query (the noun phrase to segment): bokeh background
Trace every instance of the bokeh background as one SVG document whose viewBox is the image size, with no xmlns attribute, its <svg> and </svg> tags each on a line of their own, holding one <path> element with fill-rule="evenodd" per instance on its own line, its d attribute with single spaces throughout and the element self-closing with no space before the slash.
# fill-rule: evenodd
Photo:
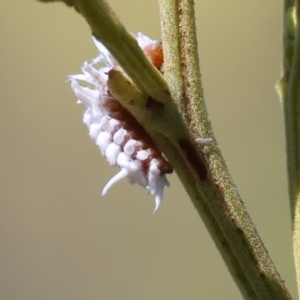
<svg viewBox="0 0 300 300">
<path fill-rule="evenodd" d="M 78 73 L 84 61 L 95 57 L 98 53 L 92 42 L 90 30 L 81 16 L 63 4 L 42 4 L 32 0 L 0 1 L 0 142 L 0 300 L 17 300 L 142 299 L 146 300 L 185 299 L 242 299 L 212 241 L 175 174 L 170 176 L 171 188 L 166 190 L 164 205 L 153 215 L 154 202 L 152 197 L 145 197 L 147 192 L 138 186 L 130 186 L 125 179 L 113 187 L 105 197 L 100 196 L 101 190 L 117 169 L 110 168 L 89 136 L 82 122 L 83 105 L 77 105 L 75 97 L 66 81 L 67 75 Z M 274 86 L 280 75 L 282 6 L 281 1 L 214 1 L 196 0 L 199 49 L 206 102 L 215 132 L 233 177 L 250 214 L 273 259 L 291 292 L 296 295 L 295 280 L 292 256 L 291 227 L 287 194 L 283 126 L 281 108 Z M 160 39 L 159 16 L 157 1 L 115 0 L 109 2 L 130 32 L 140 31 L 156 39 Z"/>
</svg>

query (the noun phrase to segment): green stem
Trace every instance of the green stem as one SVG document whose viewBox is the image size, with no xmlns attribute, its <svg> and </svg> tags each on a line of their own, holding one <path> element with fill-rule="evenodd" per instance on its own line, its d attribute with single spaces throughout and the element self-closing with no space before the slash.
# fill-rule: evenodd
<svg viewBox="0 0 300 300">
<path fill-rule="evenodd" d="M 283 74 L 278 86 L 279 92 L 283 106 L 286 142 L 287 164 L 288 176 L 289 194 L 293 231 L 293 237 L 294 257 L 298 290 L 300 296 L 300 25 L 300 5 L 299 1 L 286 0 L 284 5 L 283 40 Z"/>
<path fill-rule="evenodd" d="M 169 101 L 170 97 L 168 91 L 168 86 L 161 75 L 145 56 L 143 52 L 138 46 L 134 36 L 126 31 L 126 30 L 109 6 L 105 1 L 97 0 L 74 0 L 76 9 L 81 13 L 91 27 L 94 36 L 105 45 L 105 46 L 125 70 L 129 77 L 133 80 L 140 90 L 157 99 Z"/>
<path fill-rule="evenodd" d="M 200 151 L 199 157 L 207 164 L 210 176 L 204 181 L 197 180 L 196 184 L 200 197 L 191 198 L 197 210 L 201 215 L 201 206 L 199 201 L 204 200 L 212 213 L 228 243 L 228 247 L 222 247 L 218 250 L 227 257 L 226 264 L 243 294 L 252 295 L 247 299 L 289 299 L 290 296 L 257 233 L 246 211 L 229 174 L 219 149 L 215 146 Z M 190 0 L 175 1 L 171 0 L 160 0 L 161 19 L 163 44 L 174 41 L 174 48 L 172 53 L 180 53 L 175 60 L 173 54 L 170 58 L 166 52 L 165 64 L 166 78 L 170 87 L 171 93 L 174 98 L 181 94 L 181 99 L 175 99 L 175 103 L 180 103 L 179 108 L 185 107 L 184 114 L 189 130 L 194 137 L 212 135 L 212 130 L 207 114 L 203 96 L 198 58 L 194 12 L 194 3 Z M 174 77 L 166 72 L 174 70 L 178 70 L 179 75 L 178 82 L 184 81 L 182 92 L 178 93 L 178 85 L 175 80 L 168 80 Z M 221 238 L 213 236 L 214 240 Z M 185 162 L 190 165 L 194 162 Z M 169 32 L 174 33 L 169 37 Z M 257 296 L 252 296 L 254 291 Z M 176 48 L 179 43 L 179 49 Z"/>
<path fill-rule="evenodd" d="M 297 202 L 297 198 L 299 182 L 299 144 L 297 106 L 298 106 L 297 96 L 298 94 L 298 82 L 300 69 L 299 62 L 299 25 L 295 29 L 293 22 L 293 14 L 295 6 L 294 1 L 286 1 L 284 16 L 284 49 L 283 70 L 283 74 L 280 82 L 283 107 L 285 122 L 285 130 L 286 140 L 287 156 L 288 178 L 292 220 L 295 218 L 295 209 Z"/>
<path fill-rule="evenodd" d="M 172 143 L 158 132 L 152 129 L 151 124 L 152 120 L 147 117 L 148 114 L 145 108 L 141 106 L 135 106 L 131 103 L 144 103 L 146 100 L 141 93 L 130 80 L 122 71 L 114 70 L 109 71 L 109 77 L 108 86 L 111 94 L 122 103 L 123 106 L 129 110 L 144 127 L 160 147 L 164 149 L 164 153 L 173 164 L 176 171 L 181 181 L 191 198 L 195 200 L 195 204 L 200 215 L 212 237 L 218 249 L 225 249 L 220 252 L 224 260 L 227 264 L 231 265 L 230 271 L 234 279 L 241 282 L 241 291 L 245 299 L 258 299 L 255 294 L 255 292 L 249 284 L 245 274 L 230 248 L 227 240 L 220 228 L 219 224 L 215 218 L 211 213 L 210 208 L 202 198 L 197 189 L 195 189 L 195 181 L 198 179 L 191 181 L 191 173 L 195 173 L 190 168 L 190 163 L 187 163 L 182 156 L 178 156 L 178 151 Z"/>
</svg>

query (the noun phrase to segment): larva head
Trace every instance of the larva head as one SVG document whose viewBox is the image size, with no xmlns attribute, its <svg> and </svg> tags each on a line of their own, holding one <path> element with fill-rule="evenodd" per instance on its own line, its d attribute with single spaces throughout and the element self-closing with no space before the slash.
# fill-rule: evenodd
<svg viewBox="0 0 300 300">
<path fill-rule="evenodd" d="M 158 41 L 153 40 L 139 32 L 136 36 L 136 39 L 140 47 L 152 63 L 157 69 L 161 70 L 164 61 L 163 56 L 163 54 L 162 43 Z"/>
<path fill-rule="evenodd" d="M 146 55 L 157 69 L 161 69 L 163 65 L 164 61 L 163 54 L 162 43 L 160 42 L 156 42 L 153 44 L 147 45 L 143 50 Z"/>
</svg>

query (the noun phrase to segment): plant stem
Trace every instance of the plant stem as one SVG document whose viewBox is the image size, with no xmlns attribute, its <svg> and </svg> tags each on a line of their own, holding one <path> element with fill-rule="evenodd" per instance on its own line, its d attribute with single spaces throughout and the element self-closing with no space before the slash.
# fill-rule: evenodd
<svg viewBox="0 0 300 300">
<path fill-rule="evenodd" d="M 129 76 L 135 83 L 140 90 L 150 95 L 155 99 L 162 99 L 161 100 L 170 98 L 167 85 L 160 73 L 158 71 L 145 56 L 142 50 L 138 46 L 134 36 L 126 31 L 126 30 L 117 17 L 106 2 L 107 1 L 95 0 L 74 0 L 75 7 L 83 16 L 91 27 L 93 35 L 100 41 L 101 41 L 119 63 L 126 71 Z M 116 43 L 118 46 L 116 49 Z"/>
<path fill-rule="evenodd" d="M 232 252 L 225 237 L 213 215 L 212 215 L 209 207 L 199 194 L 194 185 L 194 181 L 190 180 L 190 171 L 186 161 L 184 161 L 182 156 L 178 156 L 178 151 L 170 141 L 160 134 L 152 130 L 145 112 L 142 107 L 138 107 L 132 108 L 132 103 L 144 103 L 143 96 L 130 80 L 123 72 L 116 70 L 111 70 L 109 73 L 109 77 L 108 86 L 111 94 L 122 103 L 123 106 L 129 110 L 144 127 L 160 147 L 164 148 L 164 153 L 173 164 L 179 177 L 192 199 L 197 199 L 198 212 L 206 225 L 209 232 L 214 237 L 214 241 L 219 249 L 225 248 L 221 253 L 222 257 L 227 263 L 233 266 L 230 268 L 233 278 L 242 282 L 241 286 L 242 290 L 241 291 L 245 299 L 257 299 L 254 291 L 251 286 L 247 285 L 248 281 L 244 272 Z M 137 111 L 141 109 L 143 111 Z"/>
<path fill-rule="evenodd" d="M 188 191 L 194 204 L 200 215 L 203 208 L 199 202 L 204 200 L 228 243 L 228 247 L 219 247 L 219 251 L 226 257 L 225 262 L 244 296 L 250 299 L 289 299 L 290 296 L 257 233 L 246 211 L 228 172 L 218 147 L 214 146 L 202 151 L 199 156 L 207 165 L 211 177 L 204 181 L 196 181 L 199 197 L 195 197 Z M 198 57 L 194 13 L 194 4 L 192 0 L 160 0 L 161 21 L 163 45 L 168 44 L 165 53 L 165 77 L 169 85 L 171 93 L 179 107 L 183 111 L 186 123 L 193 137 L 211 136 L 212 132 L 203 97 Z M 222 236 L 212 236 L 216 242 Z M 168 74 L 176 69 L 176 75 Z M 178 92 L 178 87 L 182 87 L 182 91 Z M 187 165 L 195 163 L 186 161 Z M 179 177 L 184 181 L 179 171 Z M 238 273 L 242 276 L 234 276 Z M 252 295 L 254 290 L 256 296 Z M 211 224 L 206 224 L 208 228 Z"/>
<path fill-rule="evenodd" d="M 295 207 L 297 202 L 297 198 L 299 182 L 299 144 L 297 108 L 298 78 L 300 70 L 299 61 L 299 42 L 299 26 L 295 27 L 293 23 L 293 17 L 295 6 L 295 1 L 286 1 L 284 16 L 284 38 L 283 36 L 284 43 L 283 74 L 280 83 L 280 91 L 282 98 L 285 122 L 285 131 L 286 139 L 287 157 L 289 192 L 290 199 L 292 220 L 295 218 Z"/>
<path fill-rule="evenodd" d="M 298 290 L 298 295 L 300 295 L 300 25 L 300 5 L 299 0 L 285 0 L 283 16 L 283 65 L 282 76 L 277 87 L 283 106 L 285 127 L 286 145 L 287 163 L 288 179 L 289 195 L 293 232 L 293 237 L 294 257 Z"/>
</svg>

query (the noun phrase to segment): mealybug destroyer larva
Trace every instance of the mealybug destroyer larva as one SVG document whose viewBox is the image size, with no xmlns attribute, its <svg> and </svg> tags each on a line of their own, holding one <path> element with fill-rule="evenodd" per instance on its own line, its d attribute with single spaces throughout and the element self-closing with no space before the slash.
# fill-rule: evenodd
<svg viewBox="0 0 300 300">
<path fill-rule="evenodd" d="M 155 196 L 155 207 L 154 211 L 156 211 L 163 201 L 163 188 L 170 185 L 166 178 L 166 173 L 173 173 L 173 166 L 168 162 L 149 135 L 133 116 L 115 99 L 110 95 L 107 86 L 107 74 L 109 70 L 117 65 L 117 63 L 105 47 L 98 41 L 94 39 L 96 45 L 101 54 L 90 64 L 86 62 L 82 68 L 82 74 L 70 76 L 71 86 L 78 99 L 79 103 L 84 103 L 87 108 L 84 114 L 83 121 L 89 129 L 89 134 L 98 146 L 103 156 L 105 156 L 110 165 L 119 167 L 121 171 L 108 181 L 101 194 L 104 195 L 112 185 L 121 179 L 127 177 L 131 184 L 136 183 L 149 190 L 150 193 Z M 140 47 L 156 68 L 161 70 L 163 65 L 163 57 L 162 46 L 160 42 L 154 41 L 140 33 L 135 36 Z M 98 69 L 93 66 L 98 62 L 105 62 L 106 66 Z M 87 83 L 89 87 L 81 86 L 78 82 Z"/>
</svg>

